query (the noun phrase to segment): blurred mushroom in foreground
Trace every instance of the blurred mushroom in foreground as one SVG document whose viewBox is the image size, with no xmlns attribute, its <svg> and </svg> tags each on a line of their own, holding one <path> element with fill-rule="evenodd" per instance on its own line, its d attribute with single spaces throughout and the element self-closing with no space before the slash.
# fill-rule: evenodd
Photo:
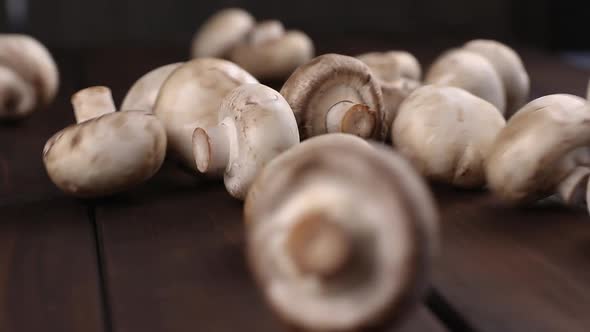
<svg viewBox="0 0 590 332">
<path fill-rule="evenodd" d="M 427 186 L 414 170 L 392 150 L 374 146 L 355 136 L 344 134 L 329 134 L 312 138 L 294 147 L 270 162 L 257 178 L 246 199 L 245 216 L 247 231 L 247 253 L 250 266 L 263 293 L 271 307 L 285 321 L 302 331 L 357 331 L 400 322 L 417 304 L 425 291 L 431 262 L 438 245 L 438 214 Z"/>
</svg>

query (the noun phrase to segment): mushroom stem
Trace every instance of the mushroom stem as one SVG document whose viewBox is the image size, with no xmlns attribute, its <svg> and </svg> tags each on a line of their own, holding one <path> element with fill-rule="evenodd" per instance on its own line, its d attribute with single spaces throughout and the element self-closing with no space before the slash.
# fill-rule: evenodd
<svg viewBox="0 0 590 332">
<path fill-rule="evenodd" d="M 324 279 L 332 277 L 339 273 L 347 264 L 351 258 L 352 244 L 346 230 L 339 224 L 331 220 L 321 213 L 312 213 L 303 216 L 293 225 L 287 237 L 286 243 L 287 249 L 287 253 L 299 272 L 306 274 L 313 275 Z"/>
<path fill-rule="evenodd" d="M 355 103 L 351 101 L 341 101 L 331 107 L 326 116 L 326 128 L 329 133 L 333 133 L 340 132 L 352 134 L 363 138 L 367 138 L 371 137 L 375 129 L 377 120 L 375 112 L 366 105 Z"/>
<path fill-rule="evenodd" d="M 210 173 L 214 174 L 221 173 L 226 169 L 229 163 L 229 155 L 230 147 L 226 124 L 221 123 L 219 125 L 205 129 L 201 128 L 196 128 L 193 134 L 193 151 L 197 167 L 198 170 L 202 173 Z"/>
<path fill-rule="evenodd" d="M 107 114 L 115 112 L 116 108 L 112 96 L 111 91 L 108 87 L 100 86 L 96 86 L 94 87 L 90 87 L 79 91 L 72 96 L 71 100 L 74 110 L 76 122 L 79 123 Z"/>
<path fill-rule="evenodd" d="M 590 177 L 590 168 L 581 166 L 575 168 L 558 186 L 558 194 L 565 204 L 572 206 L 583 206 L 587 201 L 588 192 L 587 192 L 590 185 L 589 181 Z"/>
</svg>

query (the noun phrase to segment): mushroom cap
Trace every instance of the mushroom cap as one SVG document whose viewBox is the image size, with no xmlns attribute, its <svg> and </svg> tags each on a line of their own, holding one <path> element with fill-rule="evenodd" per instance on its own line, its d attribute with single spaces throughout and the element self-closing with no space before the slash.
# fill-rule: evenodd
<svg viewBox="0 0 590 332">
<path fill-rule="evenodd" d="M 245 83 L 257 83 L 257 80 L 244 70 L 235 64 L 225 60 L 209 58 L 200 58 L 188 62 L 182 65 L 171 74 L 161 87 L 153 113 L 162 121 L 167 133 L 169 149 L 179 157 L 185 165 L 195 170 L 197 169 L 192 150 L 192 137 L 194 129 L 198 127 L 206 128 L 217 125 L 219 107 L 223 98 L 233 89 Z"/>
<path fill-rule="evenodd" d="M 425 79 L 425 84 L 432 84 L 452 86 L 461 88 L 495 105 L 502 114 L 505 114 L 506 104 L 506 92 L 500 76 L 493 64 L 485 57 L 477 53 L 463 49 L 455 49 L 445 53 L 437 59 L 430 67 Z"/>
<path fill-rule="evenodd" d="M 283 79 L 289 76 L 296 68 L 312 59 L 314 55 L 314 46 L 312 40 L 304 33 L 300 31 L 287 31 L 281 37 L 274 39 L 266 40 L 256 43 L 247 39 L 233 48 L 229 57 L 233 61 L 259 79 Z"/>
<path fill-rule="evenodd" d="M 224 175 L 225 184 L 228 191 L 231 195 L 239 199 L 244 199 L 255 177 L 265 165 L 281 153 L 299 143 L 299 134 L 295 118 L 289 105 L 279 92 L 260 84 L 245 84 L 231 91 L 222 101 L 219 112 L 219 120 L 226 125 L 234 127 L 236 136 L 231 138 L 230 161 Z"/>
<path fill-rule="evenodd" d="M 484 40 L 480 39 L 471 41 L 464 45 L 464 49 L 480 54 L 489 60 L 495 68 L 499 75 L 503 83 L 506 94 L 506 117 L 509 117 L 527 102 L 530 91 L 530 80 L 528 74 L 520 57 L 513 49 L 502 43 L 492 40 Z"/>
<path fill-rule="evenodd" d="M 46 144 L 43 153 L 43 159 L 48 175 L 55 184 L 66 193 L 80 197 L 94 197 L 107 195 L 125 190 L 146 180 L 155 174 L 162 164 L 165 156 L 166 144 L 166 137 L 164 129 L 160 122 L 156 117 L 149 113 L 138 111 L 110 113 L 78 124 L 67 127 L 54 135 Z"/>
<path fill-rule="evenodd" d="M 459 88 L 443 86 L 424 86 L 413 92 L 401 105 L 392 130 L 392 140 L 398 151 L 409 159 L 419 172 L 434 180 L 462 187 L 479 187 L 485 185 L 484 161 L 491 148 L 496 136 L 505 125 L 505 120 L 492 104 Z"/>
<path fill-rule="evenodd" d="M 30 36 L 18 34 L 0 34 L 0 66 L 8 68 L 16 73 L 16 76 L 20 76 L 21 81 L 20 86 L 25 82 L 31 86 L 26 90 L 34 92 L 34 105 L 30 108 L 26 110 L 20 110 L 18 117 L 26 116 L 37 108 L 50 103 L 54 98 L 57 93 L 59 82 L 59 75 L 57 66 L 50 53 L 40 42 Z M 22 98 L 27 98 L 27 96 L 16 96 Z"/>
<path fill-rule="evenodd" d="M 120 110 L 140 110 L 152 113 L 159 92 L 162 85 L 172 72 L 183 64 L 179 62 L 159 67 L 147 73 L 137 80 L 132 86 L 125 97 L 121 106 Z"/>
<path fill-rule="evenodd" d="M 385 117 L 381 89 L 368 66 L 361 61 L 349 56 L 334 54 L 326 54 L 316 58 L 296 69 L 286 82 L 280 91 L 290 105 L 296 117 L 302 139 L 327 133 L 326 122 L 326 116 L 331 107 L 339 102 L 346 101 L 367 105 L 372 111 L 376 112 L 378 120 L 372 138 L 383 141 L 387 132 L 387 127 L 384 123 Z"/>
<path fill-rule="evenodd" d="M 344 134 L 328 134 L 302 142 L 269 163 L 257 178 L 246 200 L 245 214 L 247 225 L 247 251 L 249 262 L 257 281 L 270 305 L 284 320 L 304 330 L 317 331 L 358 331 L 400 318 L 415 305 L 425 289 L 427 272 L 437 234 L 437 213 L 428 189 L 408 164 L 391 151 L 375 149 L 359 138 Z M 288 234 L 299 221 L 311 215 L 331 222 L 346 231 L 353 243 L 352 261 L 337 274 L 326 280 L 300 272 L 288 256 Z"/>
<path fill-rule="evenodd" d="M 237 8 L 229 8 L 220 11 L 213 15 L 205 22 L 194 36 L 192 44 L 192 58 L 203 57 L 215 57 L 222 58 L 226 57 L 229 51 L 243 39 L 244 39 L 254 26 L 256 20 L 247 11 Z"/>
<path fill-rule="evenodd" d="M 570 95 L 550 95 L 535 100 L 526 105 L 509 120 L 506 126 L 499 134 L 486 160 L 486 175 L 490 189 L 499 197 L 507 202 L 526 203 L 555 193 L 557 185 L 581 162 L 589 166 L 588 149 L 590 145 L 590 111 L 584 99 Z"/>
<path fill-rule="evenodd" d="M 379 81 L 388 82 L 394 82 L 401 78 L 404 78 L 417 81 L 421 80 L 421 67 L 419 62 L 411 53 L 404 51 L 389 51 L 385 52 L 372 52 L 359 55 L 357 58 L 369 66 Z"/>
</svg>

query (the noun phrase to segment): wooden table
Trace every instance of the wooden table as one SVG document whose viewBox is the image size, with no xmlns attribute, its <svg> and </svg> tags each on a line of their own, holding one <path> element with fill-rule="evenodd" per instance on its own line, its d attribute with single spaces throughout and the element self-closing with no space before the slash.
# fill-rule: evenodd
<svg viewBox="0 0 590 332">
<path fill-rule="evenodd" d="M 42 166 L 41 153 L 45 141 L 55 132 L 74 121 L 69 96 L 78 89 L 93 85 L 109 85 L 118 103 L 135 79 L 156 66 L 184 59 L 186 50 L 170 49 L 110 49 L 53 50 L 63 73 L 60 96 L 50 108 L 17 125 L 0 124 L 0 332 L 87 332 L 282 331 L 282 326 L 268 311 L 252 281 L 243 259 L 242 204 L 229 196 L 221 183 L 200 180 L 167 163 L 152 180 L 130 192 L 104 199 L 83 201 L 65 196 L 50 183 Z M 484 191 L 462 191 L 436 187 L 435 191 L 442 215 L 443 250 L 435 266 L 431 292 L 423 304 L 403 326 L 392 327 L 390 331 L 480 331 L 484 332 L 551 331 L 585 332 L 590 330 L 590 223 L 585 211 L 572 211 L 551 203 L 524 209 L 507 209 Z M 589 73 L 575 69 L 539 52 L 524 50 L 523 55 L 533 80 L 533 97 L 556 92 L 565 92 L 583 95 Z M 379 42 L 363 42 L 347 47 L 340 45 L 319 45 L 319 50 L 352 54 L 371 49 L 386 49 L 400 46 Z M 447 45 L 411 48 L 426 64 Z"/>
</svg>

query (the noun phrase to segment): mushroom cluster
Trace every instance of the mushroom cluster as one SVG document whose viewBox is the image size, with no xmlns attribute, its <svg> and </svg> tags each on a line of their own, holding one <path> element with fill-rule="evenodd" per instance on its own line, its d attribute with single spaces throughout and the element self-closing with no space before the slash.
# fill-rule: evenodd
<svg viewBox="0 0 590 332">
<path fill-rule="evenodd" d="M 294 147 L 270 162 L 256 179 L 247 197 L 245 205 L 245 219 L 247 230 L 247 254 L 250 266 L 268 302 L 277 314 L 288 323 L 303 331 L 358 331 L 380 326 L 385 323 L 397 322 L 415 306 L 425 291 L 430 263 L 437 249 L 438 217 L 433 200 L 425 184 L 410 166 L 390 149 L 374 146 L 355 136 L 335 133 L 312 138 Z"/>
<path fill-rule="evenodd" d="M 590 200 L 590 188 L 588 180 L 590 173 L 590 110 L 586 100 L 576 96 L 564 94 L 543 96 L 527 104 L 510 119 L 504 129 L 500 132 L 486 161 L 486 173 L 490 189 L 504 201 L 514 203 L 528 203 L 557 193 L 565 203 L 571 205 L 581 205 Z"/>
<path fill-rule="evenodd" d="M 390 139 L 390 132 L 392 124 L 397 114 L 400 105 L 404 99 L 421 85 L 421 67 L 417 59 L 410 53 L 403 51 L 390 51 L 386 52 L 377 52 L 365 53 L 356 57 L 369 66 L 380 85 L 383 97 L 384 107 L 384 124 L 387 129 L 386 138 Z"/>
<path fill-rule="evenodd" d="M 231 60 L 261 80 L 276 79 L 283 79 L 287 77 L 300 65 L 310 60 L 314 55 L 314 48 L 313 43 L 307 35 L 300 31 L 286 31 L 282 23 L 276 20 L 257 22 L 251 14 L 242 9 L 234 8 L 228 8 L 215 14 L 206 21 L 195 35 L 192 44 L 192 58 L 208 57 L 223 58 Z"/>
<path fill-rule="evenodd" d="M 369 138 L 377 140 L 384 140 L 388 130 L 388 126 L 385 122 L 385 113 L 383 107 L 383 100 L 380 86 L 368 66 L 360 60 L 348 56 L 335 54 L 327 54 L 318 57 L 296 69 L 283 86 L 280 92 L 291 106 L 296 117 L 302 139 L 329 133 L 348 133 L 364 138 Z"/>
<path fill-rule="evenodd" d="M 164 160 L 166 148 L 166 135 L 163 127 L 158 119 L 150 113 L 141 111 L 130 111 L 116 112 L 110 90 L 105 87 L 92 87 L 80 91 L 73 96 L 72 100 L 77 124 L 65 128 L 49 139 L 44 148 L 43 159 L 48 175 L 58 188 L 69 194 L 79 197 L 88 198 L 107 195 L 123 191 L 152 177 L 160 168 Z"/>
<path fill-rule="evenodd" d="M 0 34 L 0 120 L 14 120 L 21 119 L 52 102 L 56 95 L 59 85 L 59 74 L 56 64 L 48 50 L 38 41 L 30 36 L 17 34 Z"/>
<path fill-rule="evenodd" d="M 505 121 L 498 109 L 490 103 L 460 88 L 446 86 L 426 85 L 413 92 L 401 105 L 392 129 L 392 142 L 399 152 L 410 160 L 416 169 L 430 179 L 466 188 L 482 187 L 485 183 L 484 161 L 501 129 L 505 126 Z"/>
<path fill-rule="evenodd" d="M 529 77 L 519 56 L 513 49 L 499 42 L 491 40 L 474 40 L 466 43 L 463 47 L 447 51 L 436 60 L 429 69 L 425 78 L 425 83 L 454 86 L 466 90 L 479 97 L 488 101 L 494 105 L 508 118 L 516 111 L 526 103 L 529 94 L 530 86 Z"/>
</svg>

